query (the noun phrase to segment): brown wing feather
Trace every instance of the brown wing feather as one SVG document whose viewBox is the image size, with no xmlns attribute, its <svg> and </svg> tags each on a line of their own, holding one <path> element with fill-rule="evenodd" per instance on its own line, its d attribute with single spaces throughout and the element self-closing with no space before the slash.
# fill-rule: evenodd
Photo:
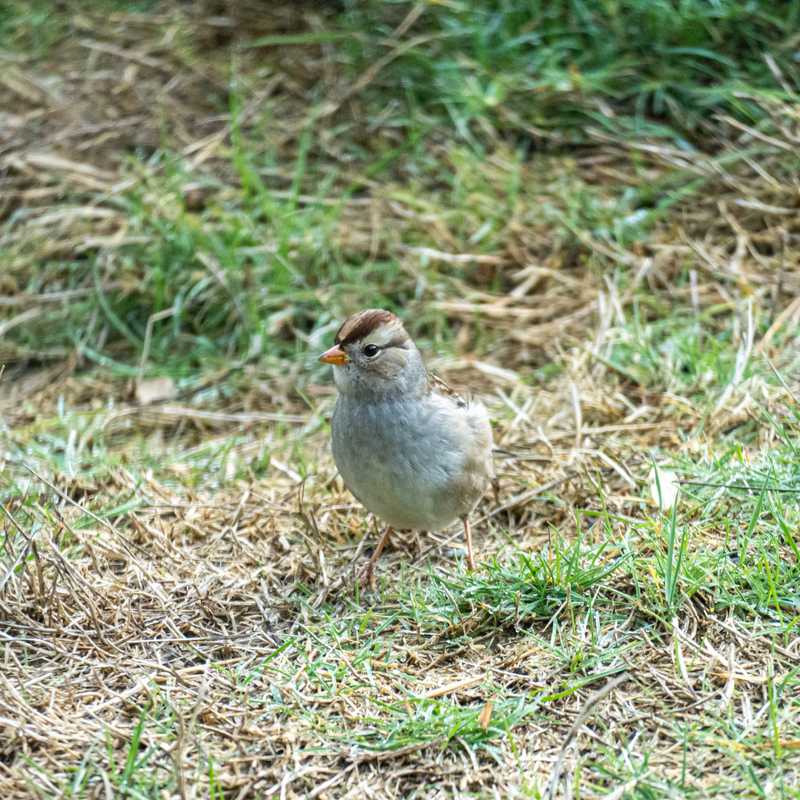
<svg viewBox="0 0 800 800">
<path fill-rule="evenodd" d="M 439 376 L 429 371 L 428 376 L 430 389 L 444 396 L 449 397 L 455 401 L 458 406 L 464 408 L 468 407 L 469 402 Z"/>
</svg>

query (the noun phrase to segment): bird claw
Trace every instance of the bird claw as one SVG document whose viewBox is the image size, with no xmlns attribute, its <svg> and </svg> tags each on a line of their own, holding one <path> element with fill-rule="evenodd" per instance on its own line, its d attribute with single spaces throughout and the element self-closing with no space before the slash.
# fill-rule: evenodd
<svg viewBox="0 0 800 800">
<path fill-rule="evenodd" d="M 357 581 L 361 589 L 364 590 L 370 589 L 374 591 L 376 587 L 375 569 L 375 565 L 371 560 L 360 572 L 357 576 Z"/>
</svg>

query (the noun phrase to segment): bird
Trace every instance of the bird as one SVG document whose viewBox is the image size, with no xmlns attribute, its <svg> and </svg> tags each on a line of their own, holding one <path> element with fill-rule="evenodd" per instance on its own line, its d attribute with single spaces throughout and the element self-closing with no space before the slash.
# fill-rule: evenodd
<svg viewBox="0 0 800 800">
<path fill-rule="evenodd" d="M 381 519 L 386 526 L 361 578 L 374 582 L 374 567 L 393 531 L 409 530 L 426 531 L 445 529 L 460 519 L 465 536 L 468 569 L 473 572 L 475 565 L 469 516 L 494 478 L 492 429 L 487 410 L 482 403 L 461 397 L 426 368 L 422 355 L 397 315 L 385 309 L 369 308 L 349 316 L 338 329 L 333 345 L 318 358 L 323 363 L 332 365 L 337 397 L 331 421 L 332 456 L 345 486 L 366 509 Z"/>
</svg>

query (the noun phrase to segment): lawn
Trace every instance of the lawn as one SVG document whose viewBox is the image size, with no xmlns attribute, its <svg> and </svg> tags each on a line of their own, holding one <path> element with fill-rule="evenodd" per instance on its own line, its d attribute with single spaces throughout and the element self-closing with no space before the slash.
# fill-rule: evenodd
<svg viewBox="0 0 800 800">
<path fill-rule="evenodd" d="M 483 0 L 260 2 L 254 0 L 9 2 L 0 9 L 0 797 L 31 797 L 800 798 L 800 2 L 725 0 Z M 460 530 L 398 535 L 381 558 L 374 590 L 354 579 L 377 541 L 378 527 L 340 483 L 329 450 L 329 421 L 335 394 L 328 368 L 316 361 L 346 314 L 373 305 L 402 315 L 435 373 L 483 399 L 493 418 L 498 482 L 472 516 L 479 569 L 467 572 Z"/>
</svg>

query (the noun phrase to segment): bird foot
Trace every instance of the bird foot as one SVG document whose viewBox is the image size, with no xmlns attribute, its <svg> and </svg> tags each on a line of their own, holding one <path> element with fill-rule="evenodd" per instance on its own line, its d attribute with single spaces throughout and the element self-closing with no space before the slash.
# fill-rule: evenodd
<svg viewBox="0 0 800 800">
<path fill-rule="evenodd" d="M 375 564 L 371 559 L 364 568 L 357 574 L 356 579 L 361 589 L 364 590 L 370 589 L 374 591 L 376 587 L 376 575 Z"/>
<path fill-rule="evenodd" d="M 375 589 L 375 566 L 392 532 L 392 528 L 387 527 L 381 536 L 377 544 L 376 548 L 358 579 L 362 588 L 368 588 Z"/>
</svg>

